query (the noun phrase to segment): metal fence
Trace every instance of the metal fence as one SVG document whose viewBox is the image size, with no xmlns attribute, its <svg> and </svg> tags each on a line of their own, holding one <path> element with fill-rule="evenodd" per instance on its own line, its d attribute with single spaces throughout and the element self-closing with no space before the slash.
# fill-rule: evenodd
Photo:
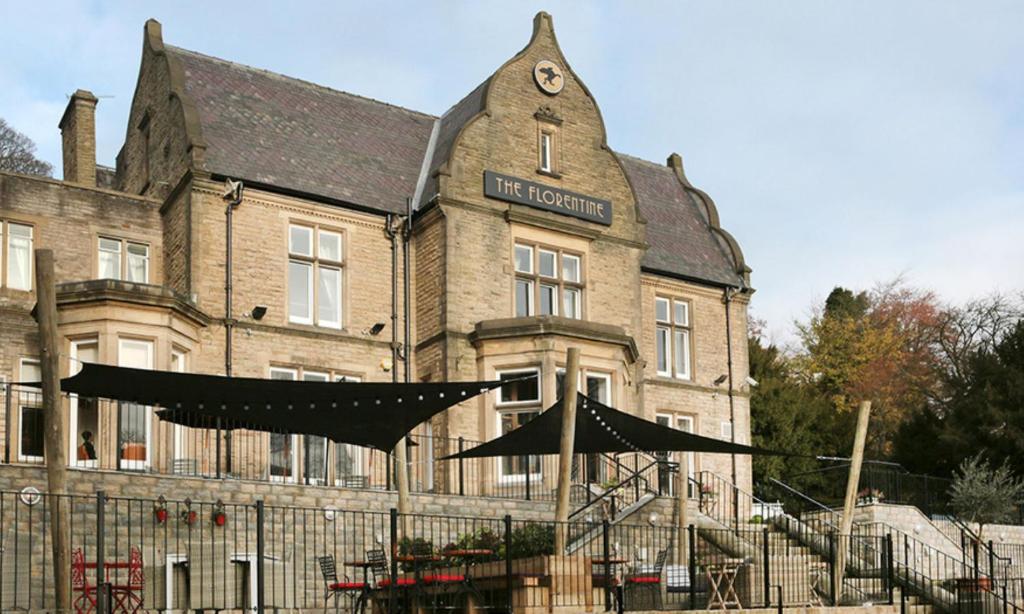
<svg viewBox="0 0 1024 614">
<path fill-rule="evenodd" d="M 480 518 L 265 505 L 261 500 L 246 504 L 113 497 L 0 492 L 0 610 L 53 611 L 55 602 L 49 521 L 56 505 L 63 508 L 70 536 L 72 611 L 282 610 L 299 611 L 361 610 L 371 605 L 379 611 L 454 609 L 496 612 L 538 612 L 560 608 L 604 610 L 703 609 L 746 607 L 804 607 L 843 599 L 829 583 L 839 558 L 820 555 L 768 529 L 742 531 L 586 522 L 555 523 L 513 518 Z M 896 568 L 885 554 L 886 537 L 859 536 L 848 548 L 847 576 L 856 580 L 860 602 L 892 600 Z M 556 553 L 553 545 L 561 533 L 566 549 Z"/>
</svg>

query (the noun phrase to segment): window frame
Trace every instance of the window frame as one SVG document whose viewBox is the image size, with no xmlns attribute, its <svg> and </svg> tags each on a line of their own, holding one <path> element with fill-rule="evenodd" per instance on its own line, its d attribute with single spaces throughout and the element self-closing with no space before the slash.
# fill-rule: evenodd
<svg viewBox="0 0 1024 614">
<path fill-rule="evenodd" d="M 79 460 L 77 456 L 79 428 L 79 410 L 81 401 L 79 395 L 72 392 L 69 396 L 69 447 L 68 466 L 76 468 L 97 468 L 101 451 L 98 445 L 102 412 L 99 411 L 98 400 L 92 399 L 97 405 L 97 428 L 93 433 L 93 440 L 96 447 L 97 458 L 92 460 Z M 99 336 L 90 336 L 70 340 L 69 377 L 80 371 L 82 362 L 79 358 L 82 346 L 95 346 L 97 361 L 99 363 Z"/>
<path fill-rule="evenodd" d="M 581 320 L 585 317 L 586 275 L 584 267 L 585 263 L 584 253 L 548 244 L 523 240 L 513 240 L 513 317 L 534 317 L 540 315 L 549 315 Z M 520 281 L 530 284 L 530 290 L 526 314 L 521 314 L 518 307 L 519 289 Z M 521 248 L 531 250 L 531 271 L 519 270 L 517 252 Z M 541 269 L 541 254 L 554 254 L 554 277 L 542 274 Z M 578 281 L 566 280 L 564 262 L 566 257 L 575 260 Z M 554 288 L 551 304 L 551 313 L 541 314 L 540 309 L 545 288 Z M 571 315 L 564 315 L 565 299 L 568 290 L 576 293 L 575 312 Z"/>
<path fill-rule="evenodd" d="M 298 483 L 299 466 L 298 451 L 298 436 L 294 434 L 278 433 L 270 432 L 267 439 L 268 448 L 267 465 L 267 475 L 270 482 L 293 484 Z M 273 475 L 273 452 L 272 439 L 275 434 L 290 437 L 289 470 L 289 475 Z M 274 379 L 273 372 L 288 373 L 293 377 L 287 380 L 280 378 L 276 379 L 287 381 L 300 381 L 300 369 L 295 367 L 275 366 L 270 366 L 268 373 L 269 379 Z"/>
<path fill-rule="evenodd" d="M 115 453 L 118 469 L 129 471 L 149 471 L 153 464 L 155 439 L 153 432 L 153 411 L 151 406 L 135 404 L 119 401 L 116 409 L 118 413 L 116 438 L 117 446 Z M 143 410 L 146 456 L 144 460 L 128 460 L 121 457 L 121 413 L 125 404 L 130 405 L 139 405 Z M 154 369 L 154 354 L 156 347 L 155 340 L 126 336 L 117 338 L 118 359 L 118 366 L 129 366 L 123 364 L 123 351 L 126 343 L 133 343 L 144 344 L 147 348 L 147 366 L 141 368 Z"/>
<path fill-rule="evenodd" d="M 338 228 L 300 221 L 289 221 L 287 230 L 286 309 L 288 323 L 340 330 L 344 329 L 346 287 L 345 289 L 347 263 L 346 252 L 348 241 L 347 232 Z M 292 313 L 292 300 L 291 273 L 293 264 L 307 267 L 308 288 L 306 295 L 309 317 L 303 317 Z M 321 294 L 322 273 L 325 269 L 337 273 L 336 292 L 336 309 L 332 317 L 324 317 L 321 312 Z M 293 229 L 302 229 L 310 232 L 310 253 L 293 251 L 292 236 Z M 338 260 L 321 255 L 321 240 L 323 235 L 336 236 L 338 241 Z"/>
<path fill-rule="evenodd" d="M 495 433 L 497 437 L 502 436 L 503 420 L 506 415 L 532 414 L 539 415 L 543 410 L 543 387 L 541 377 L 542 369 L 538 366 L 511 367 L 495 370 L 495 379 L 500 380 L 505 375 L 515 375 L 536 374 L 537 380 L 537 398 L 529 400 L 502 402 L 501 387 L 495 401 Z M 533 455 L 525 455 L 526 459 L 527 472 L 519 473 L 506 473 L 506 463 L 511 459 L 523 458 L 522 456 L 504 457 L 499 457 L 497 463 L 497 479 L 499 484 L 525 483 L 528 475 L 531 482 L 541 480 L 543 473 L 543 465 L 539 456 Z M 537 470 L 533 471 L 535 465 Z"/>
<path fill-rule="evenodd" d="M 693 335 L 692 300 L 676 297 L 657 295 L 655 299 L 654 317 L 655 323 L 655 370 L 659 377 L 693 381 Z M 665 357 L 666 369 L 662 369 L 659 358 L 663 342 L 662 338 L 665 334 Z M 667 305 L 667 319 L 660 319 L 658 311 L 661 304 Z M 683 307 L 686 321 L 681 323 L 677 317 L 677 307 Z M 680 357 L 684 359 L 683 369 L 680 368 L 679 361 Z M 680 334 L 685 341 L 680 343 Z"/>
<path fill-rule="evenodd" d="M 151 284 L 152 245 L 148 242 L 105 234 L 98 234 L 96 244 L 96 279 L 112 279 L 132 283 Z M 102 277 L 102 271 L 101 254 L 105 252 L 102 248 L 103 241 L 110 241 L 118 243 L 117 261 L 118 277 Z M 130 266 L 129 262 L 131 258 L 130 247 L 141 247 L 145 249 L 145 265 L 144 280 L 140 281 L 129 279 Z"/>
<path fill-rule="evenodd" d="M 35 289 L 34 278 L 34 262 L 33 253 L 36 236 L 36 229 L 34 224 L 22 220 L 6 219 L 0 219 L 0 287 L 23 292 L 31 292 Z M 13 233 L 11 231 L 11 225 L 28 229 L 28 252 L 26 260 L 27 268 L 26 277 L 27 287 L 12 286 L 10 273 L 13 260 L 11 257 Z"/>
<path fill-rule="evenodd" d="M 25 410 L 31 410 L 44 411 L 41 395 L 41 392 L 29 392 L 27 398 L 24 390 L 19 390 L 17 404 L 18 412 L 18 425 L 17 436 L 18 462 L 27 463 L 43 463 L 45 459 L 45 452 L 41 455 L 31 455 L 24 452 L 25 419 L 24 418 Z M 41 360 L 33 358 L 20 358 L 18 363 L 19 367 L 18 380 L 23 383 L 26 378 L 24 374 L 27 365 L 32 364 L 41 371 Z M 41 443 L 45 450 L 45 433 L 40 433 L 43 439 Z M 37 406 L 33 401 L 39 402 Z"/>
</svg>

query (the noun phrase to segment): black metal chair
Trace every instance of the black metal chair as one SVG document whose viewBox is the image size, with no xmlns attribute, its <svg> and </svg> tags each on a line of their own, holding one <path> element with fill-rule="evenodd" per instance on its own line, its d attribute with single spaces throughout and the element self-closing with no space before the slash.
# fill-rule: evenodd
<svg viewBox="0 0 1024 614">
<path fill-rule="evenodd" d="M 336 613 L 339 609 L 339 600 L 343 597 L 348 597 L 351 602 L 351 611 L 357 614 L 364 611 L 369 592 L 369 585 L 365 582 L 350 581 L 347 576 L 340 582 L 338 578 L 336 564 L 333 555 L 325 555 L 317 558 L 326 587 L 325 596 L 325 610 L 332 597 L 334 598 L 334 606 Z"/>
<path fill-rule="evenodd" d="M 668 552 L 666 548 L 657 553 L 653 569 L 643 571 L 629 575 L 624 580 L 625 597 L 629 609 L 660 609 L 662 576 Z M 640 604 L 637 598 L 642 595 L 648 597 Z"/>
<path fill-rule="evenodd" d="M 392 590 L 391 570 L 387 556 L 383 549 L 366 550 L 366 559 L 373 577 L 371 589 L 383 592 Z M 404 604 L 402 611 L 409 611 L 409 591 L 416 588 L 417 584 L 415 578 L 398 577 L 393 589 L 400 592 L 400 603 Z"/>
</svg>

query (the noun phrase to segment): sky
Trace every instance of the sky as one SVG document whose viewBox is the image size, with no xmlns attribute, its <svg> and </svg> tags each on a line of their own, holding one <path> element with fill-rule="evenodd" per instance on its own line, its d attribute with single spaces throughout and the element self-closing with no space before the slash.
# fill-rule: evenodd
<svg viewBox="0 0 1024 614">
<path fill-rule="evenodd" d="M 1024 3 L 1015 0 L 972 2 L 918 1 L 632 2 L 243 2 L 0 2 L 0 116 L 37 143 L 39 156 L 61 169 L 59 121 L 70 93 L 80 87 L 98 94 L 97 141 L 99 163 L 112 165 L 123 138 L 140 59 L 144 21 L 152 16 L 163 24 L 164 42 L 433 114 L 442 113 L 528 43 L 535 12 L 551 12 L 562 51 L 601 106 L 612 148 L 660 163 L 673 151 L 682 155 L 689 180 L 715 198 L 724 227 L 738 239 L 753 270 L 752 316 L 765 320 L 773 340 L 791 344 L 795 326 L 836 285 L 861 289 L 902 275 L 908 283 L 932 289 L 948 302 L 1024 289 Z"/>
</svg>

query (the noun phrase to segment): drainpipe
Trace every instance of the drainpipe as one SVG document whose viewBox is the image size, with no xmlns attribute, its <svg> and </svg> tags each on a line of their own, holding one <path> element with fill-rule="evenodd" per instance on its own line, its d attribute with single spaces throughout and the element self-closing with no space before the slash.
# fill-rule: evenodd
<svg viewBox="0 0 1024 614">
<path fill-rule="evenodd" d="M 723 300 L 725 312 L 727 351 L 727 374 L 729 409 L 730 419 L 731 442 L 736 443 L 735 412 L 733 376 L 733 364 L 731 330 L 731 304 L 734 295 L 739 292 L 740 288 L 727 287 L 723 293 Z M 734 488 L 738 487 L 736 454 L 731 454 L 731 475 Z M 738 505 L 738 501 L 734 501 L 734 505 Z"/>
<path fill-rule="evenodd" d="M 404 382 L 411 382 L 410 360 L 411 354 L 410 299 L 410 249 L 412 222 L 412 199 L 406 199 L 406 216 L 402 234 L 403 244 L 403 283 L 404 339 L 402 356 L 403 362 Z M 404 515 L 410 513 L 409 498 L 408 469 L 406 440 L 403 438 L 395 447 L 396 483 L 398 491 L 398 512 Z M 393 276 L 393 283 L 397 283 L 397 276 Z M 403 528 L 407 519 L 403 515 Z"/>
<path fill-rule="evenodd" d="M 232 315 L 232 244 L 233 210 L 240 205 L 242 201 L 243 185 L 241 181 L 233 181 L 227 178 L 223 198 L 226 203 L 225 211 L 226 219 L 225 254 L 225 316 L 224 320 L 225 334 L 225 376 L 232 377 L 232 345 L 234 322 Z M 216 420 L 216 477 L 221 478 L 221 438 L 222 430 L 220 416 Z M 226 451 L 226 471 L 231 473 L 231 430 L 224 435 Z"/>
</svg>

